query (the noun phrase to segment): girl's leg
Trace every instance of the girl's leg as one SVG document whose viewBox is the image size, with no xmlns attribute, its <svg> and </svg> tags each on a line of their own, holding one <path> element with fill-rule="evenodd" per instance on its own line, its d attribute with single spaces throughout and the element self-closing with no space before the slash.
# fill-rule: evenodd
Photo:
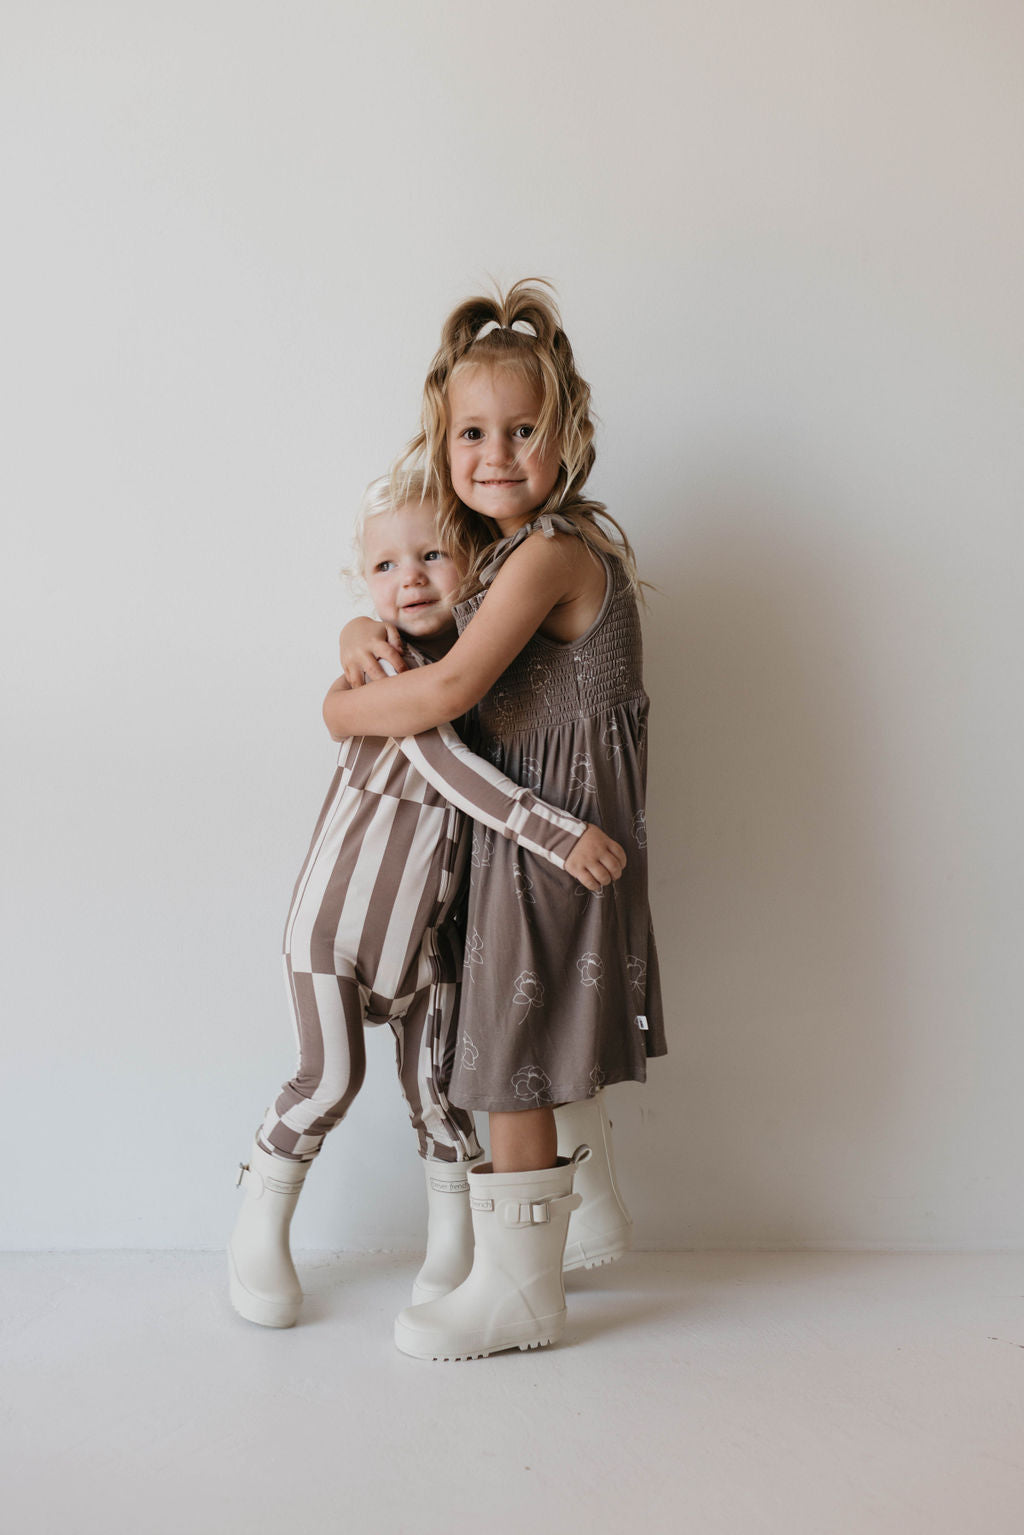
<svg viewBox="0 0 1024 1535">
<path fill-rule="evenodd" d="M 570 1214 L 581 1202 L 573 1190 L 576 1158 L 545 1169 L 500 1173 L 474 1167 L 469 1170 L 475 1249 L 473 1267 L 467 1279 L 457 1289 L 439 1299 L 405 1309 L 395 1322 L 395 1341 L 399 1349 L 417 1358 L 452 1359 L 475 1357 L 510 1348 L 528 1349 L 560 1338 L 566 1315 L 562 1263 Z M 580 1160 L 590 1154 L 581 1147 Z"/>
<path fill-rule="evenodd" d="M 557 1156 L 557 1133 L 554 1110 L 548 1106 L 514 1112 L 492 1112 L 489 1116 L 493 1169 L 494 1173 L 526 1172 L 554 1168 Z"/>
<path fill-rule="evenodd" d="M 408 1307 L 395 1322 L 395 1342 L 401 1351 L 423 1359 L 449 1359 L 474 1357 L 513 1347 L 527 1349 L 556 1340 L 561 1335 L 566 1313 L 562 1265 L 570 1214 L 582 1202 L 572 1189 L 576 1166 L 591 1155 L 586 1145 L 570 1158 L 557 1158 L 557 1133 L 553 1108 L 490 1114 L 493 1165 L 481 1164 L 467 1170 L 475 1245 L 471 1270 L 463 1282 L 442 1297 Z"/>
<path fill-rule="evenodd" d="M 601 1092 L 586 1101 L 558 1106 L 557 1110 L 542 1109 L 489 1115 L 494 1172 L 528 1171 L 554 1166 L 557 1154 L 570 1159 L 579 1145 L 588 1144 L 592 1154 L 579 1168 L 574 1187 L 584 1202 L 571 1218 L 565 1261 L 565 1271 L 611 1262 L 632 1246 L 632 1221 L 616 1183 L 610 1125 Z"/>
</svg>

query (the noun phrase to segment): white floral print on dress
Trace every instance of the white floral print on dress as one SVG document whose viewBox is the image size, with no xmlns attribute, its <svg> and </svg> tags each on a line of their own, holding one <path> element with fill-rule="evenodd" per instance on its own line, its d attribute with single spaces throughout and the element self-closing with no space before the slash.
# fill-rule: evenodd
<svg viewBox="0 0 1024 1535">
<path fill-rule="evenodd" d="M 633 954 L 627 954 L 627 974 L 630 985 L 639 995 L 643 994 L 646 980 L 647 964 L 645 960 Z"/>
<path fill-rule="evenodd" d="M 574 663 L 578 684 L 584 688 L 597 679 L 598 674 L 595 662 L 592 657 L 581 652 L 577 652 L 574 657 Z"/>
<path fill-rule="evenodd" d="M 513 1005 L 525 1006 L 528 1014 L 531 1008 L 539 1008 L 543 1005 L 545 988 L 543 983 L 535 971 L 522 971 L 516 979 L 513 1000 Z"/>
<path fill-rule="evenodd" d="M 529 669 L 529 680 L 531 688 L 535 694 L 543 693 L 550 685 L 551 671 L 547 664 L 535 658 L 531 663 Z"/>
<path fill-rule="evenodd" d="M 647 847 L 647 832 L 645 812 L 643 809 L 637 811 L 633 819 L 633 835 L 638 847 L 642 849 Z"/>
<path fill-rule="evenodd" d="M 539 1106 L 552 1103 L 551 1080 L 539 1066 L 532 1065 L 521 1068 L 511 1079 L 511 1085 L 517 1100 Z"/>
<path fill-rule="evenodd" d="M 513 694 L 507 689 L 501 688 L 494 688 L 488 696 L 487 701 L 488 710 L 498 721 L 501 727 L 508 728 L 514 719 L 515 707 Z"/>
<path fill-rule="evenodd" d="M 464 1070 L 476 1070 L 479 1057 L 479 1051 L 468 1034 L 463 1033 L 462 1038 L 462 1056 L 461 1065 Z"/>
<path fill-rule="evenodd" d="M 594 1097 L 604 1086 L 607 1080 L 607 1073 L 599 1066 L 595 1065 L 592 1069 L 590 1075 L 590 1086 L 588 1092 L 588 1097 Z"/>
<path fill-rule="evenodd" d="M 522 759 L 520 771 L 517 777 L 523 786 L 535 791 L 540 789 L 542 779 L 540 763 L 536 757 L 528 756 Z"/>
<path fill-rule="evenodd" d="M 592 759 L 589 754 L 580 752 L 573 757 L 570 772 L 570 788 L 586 793 L 595 792 L 597 786 L 594 775 Z"/>
<path fill-rule="evenodd" d="M 522 902 L 530 904 L 536 904 L 536 898 L 534 894 L 534 883 L 517 864 L 512 871 L 516 897 Z"/>
<path fill-rule="evenodd" d="M 594 656 L 578 652 L 574 658 L 577 681 L 580 687 L 586 689 L 595 685 L 600 685 L 607 696 L 623 683 L 627 676 L 627 668 L 625 662 L 620 660 L 603 668 Z"/>
<path fill-rule="evenodd" d="M 622 765 L 623 747 L 621 735 L 617 721 L 613 717 L 608 722 L 603 734 L 603 739 L 606 749 L 606 756 L 609 761 L 614 762 L 616 777 L 621 775 Z"/>
<path fill-rule="evenodd" d="M 475 927 L 470 937 L 467 941 L 464 957 L 464 968 L 471 982 L 475 980 L 474 966 L 482 965 L 484 961 L 483 950 L 483 941 L 478 931 Z"/>
<path fill-rule="evenodd" d="M 494 833 L 491 827 L 481 827 L 478 823 L 474 823 L 472 839 L 471 862 L 474 868 L 486 868 L 491 866 L 492 856 Z"/>
<path fill-rule="evenodd" d="M 595 987 L 600 990 L 604 972 L 604 966 L 603 961 L 599 955 L 591 951 L 580 956 L 577 962 L 577 968 L 580 972 L 581 982 L 584 986 Z"/>
</svg>

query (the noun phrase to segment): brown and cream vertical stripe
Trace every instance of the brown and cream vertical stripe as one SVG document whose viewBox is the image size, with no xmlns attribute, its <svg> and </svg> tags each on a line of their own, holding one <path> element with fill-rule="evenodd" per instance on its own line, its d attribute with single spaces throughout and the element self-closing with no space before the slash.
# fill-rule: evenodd
<svg viewBox="0 0 1024 1535">
<path fill-rule="evenodd" d="M 457 1161 L 478 1153 L 471 1115 L 450 1105 L 444 1092 L 451 1067 L 460 958 L 444 925 L 460 890 L 466 857 L 465 813 L 562 867 L 586 824 L 543 802 L 469 750 L 449 725 L 407 739 L 353 738 L 342 743 L 338 765 L 295 887 L 285 929 L 284 957 L 288 994 L 299 1047 L 297 1075 L 285 1085 L 258 1134 L 268 1151 L 306 1160 L 316 1155 L 328 1130 L 342 1119 L 361 1085 L 365 1066 L 363 1023 L 389 1023 L 395 1035 L 400 1078 L 423 1155 Z"/>
</svg>

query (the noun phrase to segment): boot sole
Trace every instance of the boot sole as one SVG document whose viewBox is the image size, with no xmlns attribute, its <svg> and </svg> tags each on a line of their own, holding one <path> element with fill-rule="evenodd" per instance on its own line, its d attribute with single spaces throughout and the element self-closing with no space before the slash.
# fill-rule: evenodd
<svg viewBox="0 0 1024 1535">
<path fill-rule="evenodd" d="M 289 1328 L 295 1324 L 301 1302 L 277 1301 L 251 1294 L 242 1284 L 236 1272 L 233 1257 L 229 1250 L 229 1295 L 231 1304 L 236 1313 L 244 1319 L 260 1326 L 280 1329 Z"/>
<path fill-rule="evenodd" d="M 436 1344 L 415 1329 L 409 1328 L 396 1319 L 394 1338 L 397 1349 L 410 1357 L 438 1362 L 455 1362 L 488 1357 L 494 1353 L 515 1349 L 526 1351 L 559 1342 L 564 1329 L 565 1313 L 544 1319 L 540 1325 L 535 1321 L 505 1330 L 495 1338 L 485 1342 L 482 1337 L 471 1338 L 464 1343 L 447 1348 Z"/>
</svg>

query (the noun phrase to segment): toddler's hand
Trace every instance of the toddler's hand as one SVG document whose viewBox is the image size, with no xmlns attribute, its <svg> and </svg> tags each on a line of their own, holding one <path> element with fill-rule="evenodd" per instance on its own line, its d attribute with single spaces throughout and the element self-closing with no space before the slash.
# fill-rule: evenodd
<svg viewBox="0 0 1024 1535">
<path fill-rule="evenodd" d="M 398 673 L 408 669 L 402 654 L 402 639 L 396 627 L 390 624 L 383 624 L 368 618 L 357 618 L 345 626 L 339 638 L 339 652 L 342 669 L 351 688 L 361 687 L 367 681 L 383 679 L 387 674 L 378 662 L 385 661 Z"/>
<path fill-rule="evenodd" d="M 608 885 L 620 877 L 626 865 L 626 856 L 622 847 L 597 826 L 589 824 L 565 862 L 566 871 L 592 892 Z"/>
</svg>

